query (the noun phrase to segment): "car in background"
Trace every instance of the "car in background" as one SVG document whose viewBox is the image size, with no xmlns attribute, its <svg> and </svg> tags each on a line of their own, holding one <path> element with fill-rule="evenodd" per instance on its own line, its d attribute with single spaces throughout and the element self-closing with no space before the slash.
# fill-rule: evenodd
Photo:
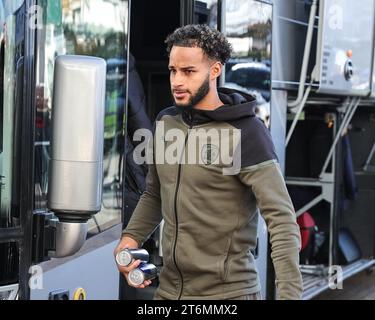
<svg viewBox="0 0 375 320">
<path fill-rule="evenodd" d="M 230 86 L 230 84 L 235 84 L 250 91 L 256 91 L 260 93 L 264 99 L 268 102 L 270 101 L 271 89 L 271 68 L 268 62 L 260 62 L 244 60 L 245 61 L 237 60 L 230 60 L 226 65 L 225 80 L 226 86 Z"/>
</svg>

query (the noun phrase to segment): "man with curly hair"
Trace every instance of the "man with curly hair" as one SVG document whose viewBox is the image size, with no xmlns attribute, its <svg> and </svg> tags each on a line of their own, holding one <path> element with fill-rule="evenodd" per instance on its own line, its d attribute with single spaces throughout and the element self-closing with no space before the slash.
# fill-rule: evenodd
<svg viewBox="0 0 375 320">
<path fill-rule="evenodd" d="M 124 248 L 140 248 L 164 218 L 162 238 L 163 267 L 159 277 L 159 286 L 155 294 L 155 299 L 231 299 L 254 300 L 261 298 L 259 278 L 254 261 L 254 252 L 257 240 L 258 208 L 267 223 L 272 249 L 271 255 L 275 269 L 278 299 L 301 299 L 302 282 L 299 266 L 300 233 L 292 203 L 286 188 L 269 131 L 255 115 L 256 100 L 253 96 L 234 90 L 217 88 L 217 80 L 231 54 L 231 47 L 223 34 L 205 25 L 188 25 L 178 29 L 166 39 L 169 62 L 171 93 L 175 102 L 173 106 L 164 110 L 158 115 L 156 123 L 162 123 L 166 129 L 178 129 L 184 133 L 184 152 L 189 154 L 195 128 L 203 135 L 210 130 L 222 130 L 231 134 L 230 138 L 235 138 L 235 132 L 240 132 L 240 138 L 217 141 L 213 137 L 208 144 L 193 146 L 204 161 L 194 164 L 181 161 L 175 164 L 155 163 L 150 164 L 147 179 L 147 186 L 130 220 L 116 249 L 115 254 Z M 223 174 L 223 169 L 228 168 L 228 162 L 222 160 L 220 156 L 226 147 L 230 149 L 233 162 L 236 154 L 240 159 L 240 168 L 231 174 Z M 129 267 L 117 266 L 127 279 L 130 271 L 139 266 L 140 261 L 134 261 Z M 163 152 L 175 142 L 162 137 L 165 142 Z M 152 281 L 146 281 L 136 288 L 146 288 Z M 156 147 L 160 138 L 156 134 L 153 142 Z"/>
</svg>

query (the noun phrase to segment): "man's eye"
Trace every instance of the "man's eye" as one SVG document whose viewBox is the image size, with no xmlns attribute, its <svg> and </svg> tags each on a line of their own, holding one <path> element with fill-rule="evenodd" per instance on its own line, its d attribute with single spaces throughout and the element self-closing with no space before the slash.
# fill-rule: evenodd
<svg viewBox="0 0 375 320">
<path fill-rule="evenodd" d="M 185 73 L 190 74 L 194 72 L 193 70 L 186 70 Z"/>
</svg>

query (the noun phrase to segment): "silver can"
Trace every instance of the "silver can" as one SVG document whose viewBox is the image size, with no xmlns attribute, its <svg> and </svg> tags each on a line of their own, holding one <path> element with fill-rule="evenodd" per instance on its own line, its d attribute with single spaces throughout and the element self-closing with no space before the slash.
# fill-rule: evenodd
<svg viewBox="0 0 375 320">
<path fill-rule="evenodd" d="M 131 285 L 136 286 L 142 285 L 144 281 L 149 280 L 155 279 L 157 276 L 157 268 L 155 265 L 151 264 L 142 264 L 128 273 L 128 280 Z"/>
<path fill-rule="evenodd" d="M 121 266 L 126 267 L 130 265 L 134 260 L 141 260 L 142 263 L 147 263 L 149 260 L 149 255 L 146 249 L 125 249 L 120 251 L 119 251 L 116 256 L 116 262 Z"/>
</svg>

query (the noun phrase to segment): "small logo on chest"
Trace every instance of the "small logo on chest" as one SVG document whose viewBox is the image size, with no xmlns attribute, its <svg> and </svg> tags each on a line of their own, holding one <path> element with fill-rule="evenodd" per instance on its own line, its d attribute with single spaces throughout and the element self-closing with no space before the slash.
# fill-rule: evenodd
<svg viewBox="0 0 375 320">
<path fill-rule="evenodd" d="M 206 144 L 202 147 L 201 154 L 201 158 L 204 164 L 209 165 L 213 163 L 218 159 L 219 153 L 219 147 L 215 145 L 211 144 Z"/>
</svg>

